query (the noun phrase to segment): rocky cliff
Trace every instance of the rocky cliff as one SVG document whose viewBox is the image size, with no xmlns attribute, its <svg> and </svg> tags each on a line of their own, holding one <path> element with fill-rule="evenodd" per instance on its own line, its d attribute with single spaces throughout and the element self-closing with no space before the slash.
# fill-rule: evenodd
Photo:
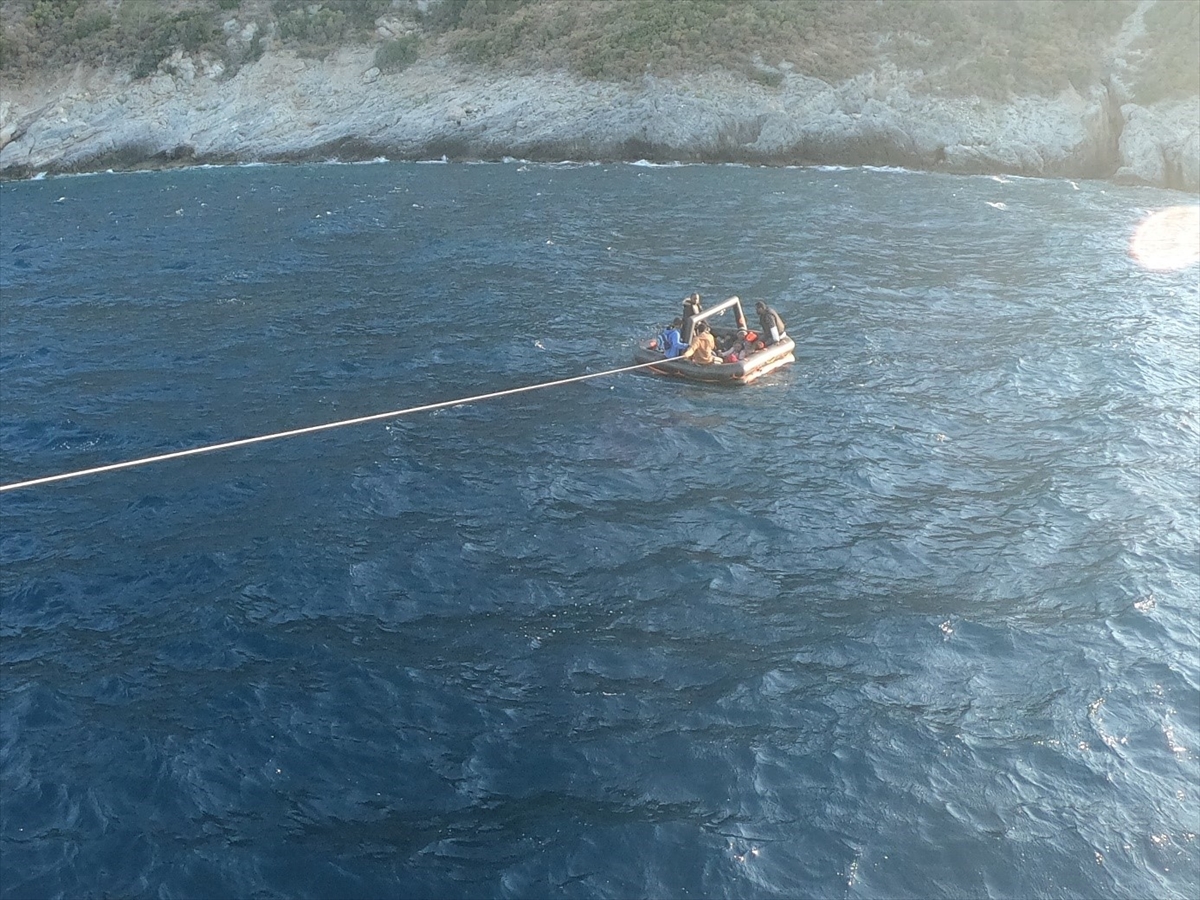
<svg viewBox="0 0 1200 900">
<path fill-rule="evenodd" d="M 932 170 L 1116 179 L 1200 191 L 1200 97 L 1142 108 L 1132 102 L 1115 78 L 1082 94 L 1071 88 L 1054 98 L 1028 97 L 1006 103 L 942 98 L 914 91 L 915 80 L 893 69 L 833 84 L 783 70 L 769 87 L 741 76 L 719 73 L 619 84 L 586 80 L 563 73 L 499 75 L 439 57 L 389 75 L 374 67 L 371 49 L 345 48 L 323 60 L 305 59 L 285 50 L 270 51 L 229 78 L 215 62 L 177 52 L 149 78 L 80 67 L 69 73 L 4 84 L 0 102 L 0 177 L 202 162 L 296 161 L 330 158 L 427 158 L 634 159 L 896 165 Z"/>
</svg>

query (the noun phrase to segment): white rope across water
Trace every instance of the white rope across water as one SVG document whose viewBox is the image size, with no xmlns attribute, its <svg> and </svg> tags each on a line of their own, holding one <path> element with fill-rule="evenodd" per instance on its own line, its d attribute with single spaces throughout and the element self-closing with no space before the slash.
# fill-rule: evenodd
<svg viewBox="0 0 1200 900">
<path fill-rule="evenodd" d="M 0 492 L 8 491 L 146 465 L 163 461 L 231 449 L 244 446 L 393 418 L 420 412 L 425 412 L 518 394 L 631 371 L 659 364 L 659 362 L 648 362 L 546 382 L 375 414 L 193 448 L 29 480 L 0 485 Z"/>
</svg>

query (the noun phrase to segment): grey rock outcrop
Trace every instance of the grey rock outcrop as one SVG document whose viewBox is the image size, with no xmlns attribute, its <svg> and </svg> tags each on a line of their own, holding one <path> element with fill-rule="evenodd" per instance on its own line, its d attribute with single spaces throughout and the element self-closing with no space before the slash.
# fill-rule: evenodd
<svg viewBox="0 0 1200 900">
<path fill-rule="evenodd" d="M 1192 191 L 1200 190 L 1200 99 L 1192 101 L 1164 104 L 1149 109 L 1129 103 L 1120 108 L 1124 124 L 1119 143 L 1121 165 L 1114 177 L 1120 181 L 1157 185 L 1169 185 Z"/>
<path fill-rule="evenodd" d="M 1105 87 L 1007 103 L 934 97 L 913 90 L 914 79 L 897 70 L 861 76 L 837 85 L 781 71 L 775 87 L 729 74 L 714 73 L 667 80 L 648 76 L 635 86 L 588 81 L 560 72 L 497 76 L 439 58 L 423 61 L 400 73 L 380 73 L 366 48 L 344 49 L 320 63 L 285 51 L 269 52 L 228 79 L 217 61 L 176 53 L 150 78 L 138 81 L 111 72 L 79 69 L 58 79 L 6 86 L 0 104 L 0 175 L 9 177 L 179 162 L 294 161 L 326 158 L 517 157 L 540 159 L 637 159 L 896 165 L 956 172 L 999 172 L 1042 176 L 1119 177 L 1194 191 L 1200 188 L 1200 132 L 1195 103 L 1149 108 L 1115 104 Z"/>
</svg>

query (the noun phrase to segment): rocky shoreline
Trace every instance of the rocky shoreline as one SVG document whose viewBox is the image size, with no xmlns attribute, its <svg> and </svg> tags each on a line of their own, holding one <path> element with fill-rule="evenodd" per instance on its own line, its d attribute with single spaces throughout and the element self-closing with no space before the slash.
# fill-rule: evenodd
<svg viewBox="0 0 1200 900">
<path fill-rule="evenodd" d="M 933 171 L 1106 179 L 1200 192 L 1200 97 L 1148 107 L 1134 105 L 1116 77 L 1081 94 L 1073 89 L 1053 98 L 1025 97 L 1009 103 L 936 97 L 914 90 L 915 79 L 900 71 L 877 72 L 834 85 L 788 71 L 778 71 L 775 87 L 721 72 L 668 80 L 647 76 L 635 85 L 588 81 L 561 72 L 501 75 L 464 66 L 444 57 L 424 60 L 397 74 L 380 73 L 369 47 L 345 48 L 323 60 L 304 59 L 288 51 L 273 51 L 227 78 L 216 63 L 177 52 L 148 79 L 81 67 L 64 75 L 5 85 L 0 100 L 0 178 L 188 164 L 426 158 L 691 161 L 790 164 L 894 165 Z"/>
</svg>

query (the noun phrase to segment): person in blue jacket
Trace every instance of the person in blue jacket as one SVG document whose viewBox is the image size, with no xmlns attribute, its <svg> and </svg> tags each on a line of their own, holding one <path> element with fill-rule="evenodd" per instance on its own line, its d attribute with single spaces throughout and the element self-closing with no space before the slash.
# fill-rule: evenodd
<svg viewBox="0 0 1200 900">
<path fill-rule="evenodd" d="M 658 336 L 658 346 L 664 353 L 667 358 L 676 358 L 689 346 L 681 340 L 680 327 L 682 323 L 682 318 L 676 318 L 669 327 Z"/>
</svg>

